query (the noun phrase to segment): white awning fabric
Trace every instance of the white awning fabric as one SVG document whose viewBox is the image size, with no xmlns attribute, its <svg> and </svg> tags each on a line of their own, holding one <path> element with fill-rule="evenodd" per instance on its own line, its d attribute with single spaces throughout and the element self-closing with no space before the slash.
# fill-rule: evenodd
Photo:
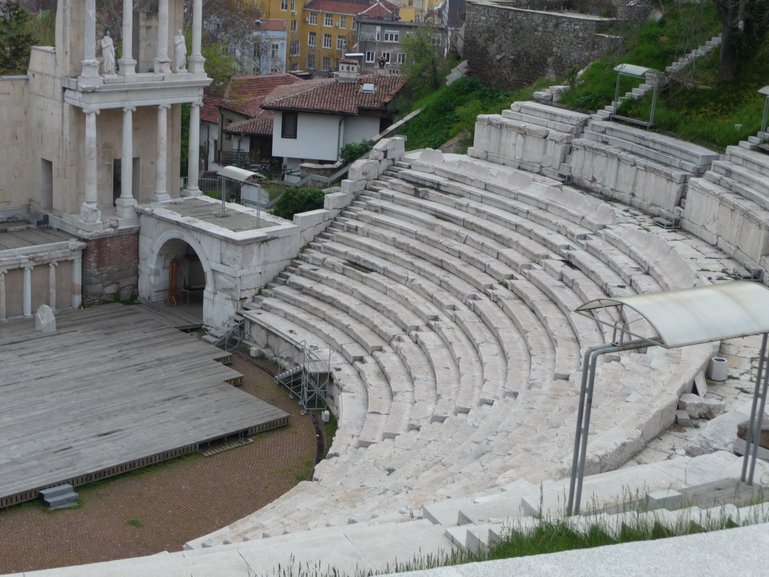
<svg viewBox="0 0 769 577">
<path fill-rule="evenodd" d="M 597 299 L 586 303 L 574 311 L 592 317 L 591 311 L 612 306 L 626 306 L 641 315 L 657 333 L 658 338 L 650 339 L 667 348 L 673 348 L 758 334 L 769 333 L 769 288 L 759 283 L 744 281 L 730 282 L 694 288 L 659 293 Z"/>
</svg>

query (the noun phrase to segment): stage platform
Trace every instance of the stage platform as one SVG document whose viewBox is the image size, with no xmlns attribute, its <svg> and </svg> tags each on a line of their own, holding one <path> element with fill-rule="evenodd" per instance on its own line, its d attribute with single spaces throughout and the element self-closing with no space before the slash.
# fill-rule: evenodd
<svg viewBox="0 0 769 577">
<path fill-rule="evenodd" d="M 236 388 L 227 382 L 239 382 L 240 374 L 220 363 L 230 357 L 227 353 L 166 325 L 141 305 L 127 306 L 116 304 L 57 313 L 57 333 L 36 333 L 34 319 L 20 320 L 0 324 L 0 502 L 0 508 L 36 498 L 38 490 L 64 482 L 79 485 L 193 452 L 215 440 L 253 434 L 288 424 L 288 414 Z"/>
</svg>

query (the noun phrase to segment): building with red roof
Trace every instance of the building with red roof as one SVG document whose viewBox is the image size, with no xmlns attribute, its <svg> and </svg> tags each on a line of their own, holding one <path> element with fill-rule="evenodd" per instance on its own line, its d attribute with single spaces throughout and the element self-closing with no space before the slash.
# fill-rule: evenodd
<svg viewBox="0 0 769 577">
<path fill-rule="evenodd" d="M 212 170 L 227 164 L 243 164 L 272 158 L 272 126 L 274 113 L 261 107 L 262 102 L 274 90 L 279 87 L 304 82 L 293 74 L 242 75 L 231 78 L 223 95 L 206 94 L 201 112 L 201 124 L 206 128 L 207 140 L 201 139 L 201 144 L 207 148 L 210 162 L 206 164 L 205 169 Z"/>
<path fill-rule="evenodd" d="M 262 108 L 274 112 L 272 151 L 274 155 L 283 157 L 283 167 L 290 173 L 298 170 L 301 162 L 336 162 L 344 145 L 373 139 L 385 128 L 390 125 L 395 114 L 395 99 L 404 85 L 404 79 L 400 75 L 363 75 L 348 79 L 317 79 L 279 87 L 272 91 L 262 103 Z"/>
</svg>

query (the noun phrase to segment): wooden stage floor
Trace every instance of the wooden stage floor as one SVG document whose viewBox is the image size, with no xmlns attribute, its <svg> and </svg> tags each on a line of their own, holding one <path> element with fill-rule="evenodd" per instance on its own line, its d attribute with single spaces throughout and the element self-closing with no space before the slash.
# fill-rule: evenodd
<svg viewBox="0 0 769 577">
<path fill-rule="evenodd" d="M 224 382 L 238 378 L 240 374 L 215 360 L 228 356 L 225 352 L 160 322 L 144 306 L 115 304 L 57 313 L 57 333 L 36 333 L 34 319 L 0 323 L 0 508 L 37 497 L 37 490 L 64 482 L 82 484 L 194 451 L 210 441 L 234 435 L 252 434 L 287 424 L 288 414 Z"/>
</svg>

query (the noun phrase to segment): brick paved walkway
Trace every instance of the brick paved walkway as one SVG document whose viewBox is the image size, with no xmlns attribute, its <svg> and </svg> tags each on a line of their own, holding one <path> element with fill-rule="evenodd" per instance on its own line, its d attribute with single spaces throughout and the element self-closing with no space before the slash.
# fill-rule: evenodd
<svg viewBox="0 0 769 577">
<path fill-rule="evenodd" d="M 290 413 L 292 417 L 288 427 L 256 436 L 253 443 L 209 457 L 197 455 L 80 489 L 82 507 L 73 510 L 47 511 L 34 502 L 0 512 L 0 574 L 87 563 L 180 550 L 185 542 L 218 529 L 268 504 L 301 480 L 309 478 L 313 466 L 316 444 L 315 432 L 310 417 L 300 415 L 300 408 L 295 401 L 290 400 L 286 391 L 274 384 L 271 377 L 247 361 L 235 358 L 232 367 L 244 374 L 244 389 Z"/>
</svg>

